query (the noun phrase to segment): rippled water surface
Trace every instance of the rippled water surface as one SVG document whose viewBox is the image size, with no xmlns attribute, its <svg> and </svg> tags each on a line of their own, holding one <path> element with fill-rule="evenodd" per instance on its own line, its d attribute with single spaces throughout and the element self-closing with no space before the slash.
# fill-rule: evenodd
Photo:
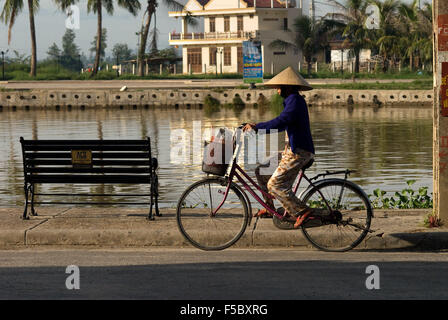
<svg viewBox="0 0 448 320">
<path fill-rule="evenodd" d="M 268 120 L 276 116 L 266 109 L 247 108 L 241 112 L 225 109 L 211 114 L 202 110 L 177 110 L 170 108 L 161 108 L 156 110 L 110 109 L 88 110 L 69 110 L 4 111 L 0 113 L 0 207 L 22 205 L 24 201 L 22 158 L 19 140 L 21 135 L 26 139 L 137 139 L 151 136 L 154 156 L 158 157 L 160 166 L 159 172 L 161 206 L 174 207 L 184 188 L 203 177 L 200 163 L 178 164 L 170 160 L 172 132 L 176 129 L 185 129 L 184 139 L 192 139 L 193 126 L 199 123 L 203 131 L 208 128 L 226 127 L 233 128 L 244 122 L 258 122 Z M 309 109 L 314 140 L 316 147 L 316 162 L 308 171 L 310 176 L 329 170 L 338 170 L 348 168 L 358 170 L 351 178 L 365 189 L 369 194 L 377 188 L 392 192 L 402 190 L 406 185 L 407 180 L 416 179 L 415 188 L 426 185 L 432 193 L 432 107 L 386 108 L 377 109 L 369 108 L 313 107 Z M 118 192 L 143 191 L 143 187 L 135 186 L 67 186 L 69 191 Z M 60 191 L 61 185 L 41 186 L 40 191 Z M 252 173 L 255 165 L 246 165 L 245 168 Z"/>
</svg>

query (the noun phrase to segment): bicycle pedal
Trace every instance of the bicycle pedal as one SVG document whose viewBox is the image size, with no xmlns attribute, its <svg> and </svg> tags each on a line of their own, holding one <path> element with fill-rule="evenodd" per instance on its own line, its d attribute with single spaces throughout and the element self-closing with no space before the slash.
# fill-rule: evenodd
<svg viewBox="0 0 448 320">
<path fill-rule="evenodd" d="M 274 226 L 282 230 L 294 230 L 294 222 L 293 222 L 286 220 L 282 220 L 275 216 L 273 218 L 273 222 Z"/>
</svg>

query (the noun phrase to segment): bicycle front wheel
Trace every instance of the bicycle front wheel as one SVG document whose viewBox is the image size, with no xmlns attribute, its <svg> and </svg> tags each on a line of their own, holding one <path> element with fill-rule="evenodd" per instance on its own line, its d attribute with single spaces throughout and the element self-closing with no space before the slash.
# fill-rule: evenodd
<svg viewBox="0 0 448 320">
<path fill-rule="evenodd" d="M 183 236 L 194 246 L 203 250 L 222 250 L 231 246 L 239 240 L 244 233 L 249 220 L 248 206 L 243 195 L 235 185 L 231 184 L 229 189 L 224 179 L 212 178 L 200 181 L 194 184 L 186 190 L 179 200 L 177 210 L 177 220 L 179 229 Z"/>
<path fill-rule="evenodd" d="M 309 191 L 303 199 L 307 206 L 313 208 L 324 209 L 324 212 L 334 212 L 329 216 L 324 216 L 320 217 L 320 221 L 315 220 L 304 224 L 302 227 L 303 234 L 314 246 L 323 251 L 338 252 L 342 252 L 350 250 L 359 245 L 369 232 L 373 211 L 369 199 L 359 187 L 353 183 L 343 180 L 329 180 L 318 185 Z"/>
</svg>

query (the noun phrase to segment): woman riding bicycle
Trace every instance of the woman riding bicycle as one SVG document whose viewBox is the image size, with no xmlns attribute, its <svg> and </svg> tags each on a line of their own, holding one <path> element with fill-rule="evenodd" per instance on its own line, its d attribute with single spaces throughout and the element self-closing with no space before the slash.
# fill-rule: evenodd
<svg viewBox="0 0 448 320">
<path fill-rule="evenodd" d="M 260 175 L 260 169 L 270 166 L 270 162 L 277 160 L 277 156 L 269 160 L 269 162 L 261 165 L 256 169 L 256 174 L 258 182 L 263 189 L 271 194 L 282 204 L 285 209 L 295 220 L 294 228 L 299 228 L 303 222 L 314 211 L 296 197 L 292 189 L 293 184 L 300 170 L 314 161 L 314 157 L 315 151 L 310 128 L 308 109 L 307 105 L 303 97 L 299 93 L 299 91 L 306 91 L 314 89 L 301 76 L 290 67 L 289 67 L 265 84 L 265 85 L 274 87 L 278 89 L 278 93 L 284 98 L 284 109 L 278 117 L 270 121 L 255 124 L 251 123 L 246 125 L 242 131 L 254 130 L 256 131 L 264 129 L 268 135 L 274 128 L 277 132 L 286 131 L 289 141 L 281 155 L 281 159 L 279 164 L 272 176 Z M 269 212 L 265 209 L 261 209 L 254 215 L 259 217 L 270 216 Z M 266 203 L 275 210 L 274 204 L 272 200 L 265 197 Z"/>
</svg>

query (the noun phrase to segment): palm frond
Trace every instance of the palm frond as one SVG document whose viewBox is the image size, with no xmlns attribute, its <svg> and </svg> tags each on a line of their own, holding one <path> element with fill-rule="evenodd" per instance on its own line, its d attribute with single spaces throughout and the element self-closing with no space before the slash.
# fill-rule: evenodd
<svg viewBox="0 0 448 320">
<path fill-rule="evenodd" d="M 285 50 L 290 48 L 295 49 L 297 49 L 297 45 L 294 44 L 280 39 L 278 39 L 273 41 L 267 46 L 272 49 L 278 49 Z"/>
<path fill-rule="evenodd" d="M 141 5 L 139 0 L 118 0 L 118 5 L 123 8 L 125 9 L 129 12 L 134 16 L 136 16 L 141 8 Z"/>
</svg>

